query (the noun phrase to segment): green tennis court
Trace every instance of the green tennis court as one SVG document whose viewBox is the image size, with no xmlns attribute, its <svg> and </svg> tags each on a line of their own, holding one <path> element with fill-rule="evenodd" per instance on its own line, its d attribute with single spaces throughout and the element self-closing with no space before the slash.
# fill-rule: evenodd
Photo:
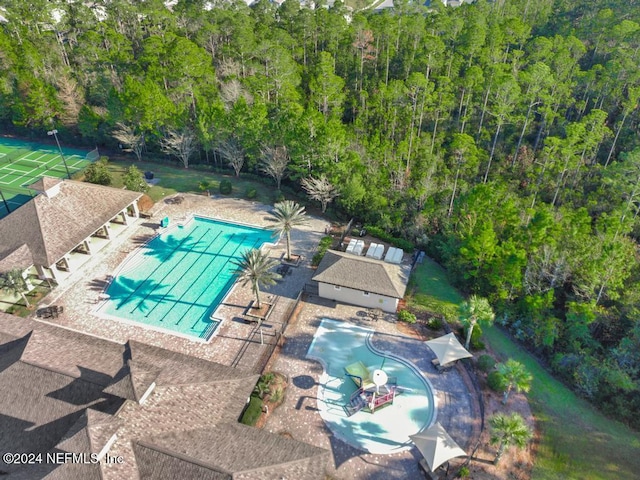
<svg viewBox="0 0 640 480">
<path fill-rule="evenodd" d="M 56 145 L 45 145 L 8 138 L 0 138 L 0 219 L 31 199 L 36 192 L 26 188 L 45 175 L 60 178 L 67 178 L 67 172 L 72 175 L 84 168 L 99 157 L 97 150 L 90 152 L 83 150 L 63 148 L 62 151 L 64 158 L 60 155 L 60 151 Z"/>
</svg>

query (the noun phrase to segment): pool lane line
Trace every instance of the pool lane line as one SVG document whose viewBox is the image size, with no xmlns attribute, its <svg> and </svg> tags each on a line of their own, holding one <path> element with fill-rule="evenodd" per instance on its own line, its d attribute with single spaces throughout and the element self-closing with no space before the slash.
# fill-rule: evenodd
<svg viewBox="0 0 640 480">
<path fill-rule="evenodd" d="M 207 290 L 205 288 L 197 298 L 196 301 L 200 299 L 204 292 L 207 291 L 211 284 L 217 280 L 223 270 L 221 268 L 217 275 L 211 280 L 207 286 Z M 194 305 L 191 305 L 187 311 L 182 317 L 175 325 L 178 325 L 182 321 L 189 311 Z M 242 243 L 238 245 L 238 247 L 234 250 L 233 255 L 243 246 L 244 240 L 248 237 L 245 235 Z M 256 245 L 262 240 L 258 239 L 253 244 L 250 248 L 256 248 Z M 191 330 L 194 330 L 194 326 L 203 319 L 199 319 L 191 326 Z M 225 262 L 224 267 L 231 261 L 229 257 Z M 209 309 L 211 306 L 209 304 Z"/>
<path fill-rule="evenodd" d="M 182 273 L 179 278 L 175 281 L 167 292 L 166 291 L 160 300 L 156 301 L 155 305 L 151 308 L 145 316 L 147 318 L 160 304 L 193 267 L 198 261 L 208 250 L 215 241 L 219 238 L 222 233 L 220 230 L 203 251 L 196 258 Z M 165 316 L 173 309 L 179 300 L 183 298 L 188 291 L 188 289 L 183 292 L 183 293 L 174 303 L 166 313 Z M 207 228 L 207 230 L 203 236 L 198 240 L 199 243 L 209 232 L 213 230 L 212 228 Z M 178 263 L 165 276 L 163 280 L 174 271 L 180 263 Z M 233 233 L 230 238 L 225 242 L 225 246 L 230 242 L 233 237 Z M 192 252 L 197 244 L 197 242 L 187 254 Z M 200 277 L 204 273 L 204 269 L 203 269 L 196 279 Z M 207 264 L 207 268 L 210 264 L 217 256 L 214 255 L 214 259 Z M 184 260 L 186 255 L 181 259 Z M 163 322 L 163 319 L 159 320 Z"/>
<path fill-rule="evenodd" d="M 162 284 L 161 282 L 165 280 L 177 267 L 180 263 L 183 260 L 191 253 L 207 234 L 209 230 L 208 228 L 203 235 L 197 239 L 189 249 L 189 250 L 184 253 L 183 257 L 176 261 L 174 265 L 170 269 L 158 282 L 156 279 L 156 286 L 145 295 L 138 303 L 129 313 L 132 313 L 138 309 Z M 187 240 L 191 239 L 191 233 L 180 243 L 179 247 Z M 162 263 L 153 271 L 155 271 L 164 263 Z M 163 300 L 167 294 L 162 296 Z M 148 276 L 145 281 L 149 279 Z M 173 288 L 172 286 L 169 291 Z"/>
<path fill-rule="evenodd" d="M 141 281 L 139 285 L 133 290 L 131 292 L 125 299 L 120 302 L 122 304 L 116 308 L 117 311 L 128 302 L 128 301 L 147 280 L 163 265 L 165 261 L 179 249 L 180 249 L 185 242 L 190 238 L 186 236 L 175 248 L 171 250 L 149 274 L 145 279 Z M 122 271 L 126 264 L 122 266 L 117 274 L 116 278 L 122 274 Z M 196 227 L 195 231 L 199 227 Z"/>
<path fill-rule="evenodd" d="M 212 258 L 207 265 L 196 278 L 197 281 L 203 275 L 206 270 L 216 259 L 221 257 L 221 253 L 212 254 Z M 208 283 L 207 289 L 203 289 L 199 296 L 197 297 L 196 302 L 219 275 L 222 269 L 221 268 L 216 275 L 213 280 Z M 169 310 L 166 312 L 165 317 L 169 314 L 181 299 L 186 295 L 187 291 L 185 291 Z M 225 243 L 218 251 L 221 252 L 232 240 L 234 236 L 239 235 L 236 233 L 232 233 L 229 239 Z M 174 325 L 178 325 L 182 320 L 187 313 L 195 304 L 193 301 L 186 311 Z M 208 252 L 208 248 L 210 247 L 213 242 L 211 242 L 205 251 L 201 255 L 201 256 Z M 246 234 L 240 244 L 241 245 L 243 240 L 246 239 Z M 235 253 L 239 247 L 236 248 L 233 253 Z M 228 259 L 224 264 L 225 266 L 228 262 Z M 164 318 L 160 320 L 160 321 L 164 321 Z"/>
</svg>

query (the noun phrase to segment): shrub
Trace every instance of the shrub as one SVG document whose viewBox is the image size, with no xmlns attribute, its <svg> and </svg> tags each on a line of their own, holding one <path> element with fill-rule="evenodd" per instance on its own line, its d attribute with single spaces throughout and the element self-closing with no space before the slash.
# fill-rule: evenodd
<svg viewBox="0 0 640 480">
<path fill-rule="evenodd" d="M 90 183 L 107 186 L 112 184 L 112 176 L 107 166 L 107 157 L 101 157 L 98 161 L 93 163 L 86 167 L 84 174 L 85 180 Z"/>
<path fill-rule="evenodd" d="M 241 423 L 251 426 L 255 426 L 262 412 L 262 407 L 263 403 L 260 397 L 252 396 L 248 405 L 241 419 Z"/>
<path fill-rule="evenodd" d="M 278 191 L 274 199 L 274 203 L 279 203 L 285 200 L 285 198 L 284 194 L 280 191 Z"/>
<path fill-rule="evenodd" d="M 142 172 L 135 165 L 131 165 L 127 170 L 123 178 L 124 185 L 128 190 L 138 192 L 146 192 L 149 188 L 148 184 L 147 184 Z"/>
<path fill-rule="evenodd" d="M 490 388 L 495 391 L 499 393 L 503 393 L 506 389 L 507 383 L 505 379 L 501 373 L 495 370 L 488 375 L 487 379 L 487 383 Z"/>
<path fill-rule="evenodd" d="M 255 199 L 257 196 L 257 189 L 254 187 L 248 187 L 245 193 L 246 198 L 249 199 Z"/>
<path fill-rule="evenodd" d="M 396 237 L 376 226 L 368 225 L 364 227 L 372 237 L 373 236 L 391 244 L 396 247 L 404 250 L 407 252 L 411 252 L 415 249 L 415 245 L 411 242 L 405 239 Z"/>
<path fill-rule="evenodd" d="M 466 478 L 470 476 L 470 471 L 468 467 L 466 466 L 462 466 L 459 471 L 458 473 L 458 477 L 461 478 Z"/>
<path fill-rule="evenodd" d="M 411 312 L 407 310 L 400 310 L 397 315 L 399 320 L 407 323 L 412 324 L 416 323 L 416 315 Z"/>
<path fill-rule="evenodd" d="M 226 195 L 227 195 L 231 194 L 233 189 L 231 181 L 227 179 L 223 179 L 220 183 L 219 189 L 221 194 Z"/>
<path fill-rule="evenodd" d="M 439 330 L 443 327 L 442 321 L 440 318 L 436 317 L 432 317 L 426 322 L 427 327 L 433 330 Z"/>
<path fill-rule="evenodd" d="M 483 372 L 487 373 L 494 369 L 496 362 L 494 358 L 489 355 L 482 355 L 478 358 L 477 365 L 478 369 Z"/>
<path fill-rule="evenodd" d="M 312 258 L 311 262 L 312 266 L 318 266 L 322 260 L 326 252 L 333 243 L 333 238 L 330 236 L 325 236 L 320 240 L 319 245 L 317 251 Z"/>
</svg>

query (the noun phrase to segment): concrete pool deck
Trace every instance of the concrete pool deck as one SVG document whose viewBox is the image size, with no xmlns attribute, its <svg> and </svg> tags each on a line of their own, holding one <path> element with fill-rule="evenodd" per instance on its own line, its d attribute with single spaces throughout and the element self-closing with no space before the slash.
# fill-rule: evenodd
<svg viewBox="0 0 640 480">
<path fill-rule="evenodd" d="M 313 296 L 308 296 L 295 320 L 287 327 L 285 344 L 273 359 L 271 368 L 287 375 L 291 380 L 285 396 L 285 403 L 271 414 L 265 428 L 275 432 L 288 433 L 297 439 L 332 451 L 335 462 L 329 472 L 333 478 L 350 479 L 402 479 L 425 478 L 419 469 L 420 454 L 416 449 L 393 455 L 366 454 L 336 439 L 324 423 L 317 411 L 317 382 L 322 372 L 320 364 L 305 357 L 320 318 L 338 319 L 374 329 L 373 345 L 380 350 L 387 350 L 414 363 L 431 382 L 436 392 L 438 420 L 468 454 L 473 449 L 480 416 L 475 409 L 473 399 L 462 372 L 458 368 L 439 375 L 430 363 L 434 355 L 423 342 L 401 334 L 391 314 L 376 323 L 364 320 L 362 308 L 339 304 Z M 110 276 L 132 251 L 155 235 L 159 220 L 165 216 L 177 219 L 193 213 L 260 226 L 269 226 L 268 216 L 271 206 L 237 199 L 180 194 L 183 199 L 179 204 L 170 198 L 153 206 L 151 220 L 142 220 L 95 255 L 80 270 L 73 272 L 64 284 L 55 289 L 43 300 L 42 305 L 56 304 L 64 307 L 64 314 L 50 322 L 76 330 L 120 342 L 134 340 L 227 365 L 253 370 L 264 350 L 258 342 L 248 341 L 256 327 L 239 320 L 252 297 L 249 287 L 235 287 L 217 313 L 225 319 L 211 343 L 199 343 L 173 335 L 138 326 L 101 318 L 94 314 L 98 299 Z M 301 288 L 310 281 L 314 271 L 310 266 L 310 260 L 327 225 L 326 220 L 308 216 L 309 224 L 292 232 L 292 253 L 304 255 L 304 261 L 280 282 L 266 291 L 264 300 L 278 299 L 270 323 L 277 323 L 294 303 Z M 282 240 L 269 250 L 273 258 L 282 258 L 286 243 Z M 237 363 L 238 355 L 249 344 L 251 354 Z"/>
</svg>

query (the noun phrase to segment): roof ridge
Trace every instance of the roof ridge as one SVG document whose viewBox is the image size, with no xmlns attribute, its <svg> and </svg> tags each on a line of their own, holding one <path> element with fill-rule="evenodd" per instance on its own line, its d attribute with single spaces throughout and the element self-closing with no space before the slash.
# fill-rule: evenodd
<svg viewBox="0 0 640 480">
<path fill-rule="evenodd" d="M 225 469 L 225 468 L 202 461 L 198 459 L 174 450 L 168 448 L 162 447 L 148 441 L 142 440 L 133 441 L 134 445 L 138 445 L 158 452 L 162 454 L 195 464 L 204 468 L 233 476 L 233 471 Z"/>
</svg>

